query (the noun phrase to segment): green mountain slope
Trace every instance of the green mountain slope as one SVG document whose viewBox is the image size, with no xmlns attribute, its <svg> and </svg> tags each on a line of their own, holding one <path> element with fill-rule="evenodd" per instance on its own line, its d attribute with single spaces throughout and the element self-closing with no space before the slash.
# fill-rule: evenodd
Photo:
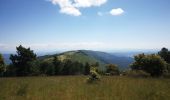
<svg viewBox="0 0 170 100">
<path fill-rule="evenodd" d="M 93 64 L 97 62 L 99 63 L 99 67 L 101 70 L 105 70 L 105 63 L 104 63 L 101 61 L 97 59 L 95 59 L 95 58 L 88 55 L 80 50 L 76 51 L 70 51 L 59 54 L 52 55 L 48 55 L 40 57 L 38 58 L 44 61 L 52 61 L 55 55 L 56 56 L 57 56 L 60 61 L 69 60 L 73 61 L 73 62 L 77 61 L 84 64 L 87 62 L 90 64 Z"/>
<path fill-rule="evenodd" d="M 129 65 L 130 64 L 133 62 L 133 58 L 127 57 L 120 57 L 107 53 L 98 51 L 84 50 L 78 50 L 76 51 L 71 51 L 65 52 L 60 54 L 50 55 L 39 57 L 39 59 L 46 61 L 52 61 L 55 55 L 56 56 L 57 56 L 60 61 L 63 61 L 68 59 L 74 62 L 77 61 L 84 64 L 87 62 L 91 64 L 93 64 L 97 62 L 99 63 L 99 67 L 101 70 L 105 70 L 105 65 L 108 64 L 117 64 L 120 68 L 121 69 L 126 69 Z"/>
</svg>

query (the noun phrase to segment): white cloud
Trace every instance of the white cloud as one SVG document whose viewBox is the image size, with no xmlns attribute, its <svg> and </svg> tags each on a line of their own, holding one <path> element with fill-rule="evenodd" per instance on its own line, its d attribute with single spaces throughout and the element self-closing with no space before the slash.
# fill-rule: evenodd
<svg viewBox="0 0 170 100">
<path fill-rule="evenodd" d="M 60 12 L 63 13 L 70 15 L 76 16 L 80 16 L 81 14 L 81 12 L 77 9 L 74 7 L 65 7 L 61 9 Z"/>
<path fill-rule="evenodd" d="M 75 3 L 74 4 L 75 7 L 88 7 L 95 6 L 99 6 L 107 2 L 107 0 L 74 0 Z"/>
<path fill-rule="evenodd" d="M 59 5 L 60 9 L 60 12 L 66 14 L 76 16 L 80 16 L 81 14 L 80 10 L 79 9 L 79 8 L 83 8 L 95 6 L 100 6 L 108 1 L 106 0 L 49 0 L 53 3 L 51 4 L 58 5 Z"/>
<path fill-rule="evenodd" d="M 66 14 L 76 16 L 80 16 L 81 15 L 81 11 L 80 13 L 79 9 L 75 8 L 72 4 L 70 0 L 51 0 L 51 2 L 55 5 L 57 5 L 57 3 L 60 7 L 60 12 Z"/>
<path fill-rule="evenodd" d="M 117 9 L 112 9 L 110 12 L 111 15 L 115 16 L 120 15 L 124 13 L 124 10 L 121 8 L 115 8 Z"/>
</svg>

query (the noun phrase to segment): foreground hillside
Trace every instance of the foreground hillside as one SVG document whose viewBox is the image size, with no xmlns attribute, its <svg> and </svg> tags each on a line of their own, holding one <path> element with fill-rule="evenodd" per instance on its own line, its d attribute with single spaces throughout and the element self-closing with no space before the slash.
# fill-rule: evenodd
<svg viewBox="0 0 170 100">
<path fill-rule="evenodd" d="M 170 98 L 170 79 L 157 79 L 149 78 L 143 79 L 138 78 L 118 77 L 106 77 L 106 76 L 101 78 L 101 82 L 97 84 L 87 84 L 85 80 L 86 80 L 86 76 L 60 76 L 56 77 L 31 77 L 9 78 L 0 78 L 0 100 L 169 100 Z"/>
</svg>

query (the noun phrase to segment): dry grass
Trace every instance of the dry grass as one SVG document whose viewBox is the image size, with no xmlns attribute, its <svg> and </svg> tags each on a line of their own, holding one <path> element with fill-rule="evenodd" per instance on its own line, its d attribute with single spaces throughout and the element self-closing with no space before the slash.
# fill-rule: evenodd
<svg viewBox="0 0 170 100">
<path fill-rule="evenodd" d="M 170 79 L 163 79 L 145 78 L 147 79 L 141 78 L 118 77 L 116 77 L 106 76 L 102 78 L 100 82 L 93 84 L 87 84 L 86 81 L 86 77 L 84 76 L 59 76 L 55 77 L 31 77 L 9 78 L 0 78 L 0 100 L 170 100 Z"/>
</svg>

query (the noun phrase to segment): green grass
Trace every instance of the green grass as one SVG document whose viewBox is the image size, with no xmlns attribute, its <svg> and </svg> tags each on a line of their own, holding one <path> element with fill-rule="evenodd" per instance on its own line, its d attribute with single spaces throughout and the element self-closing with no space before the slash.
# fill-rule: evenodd
<svg viewBox="0 0 170 100">
<path fill-rule="evenodd" d="M 94 84 L 90 84 L 86 83 L 86 76 L 59 76 L 55 77 L 31 77 L 9 78 L 0 78 L 0 100 L 170 100 L 170 79 L 142 78 L 117 77 L 106 76 L 102 77 L 100 82 Z"/>
</svg>

